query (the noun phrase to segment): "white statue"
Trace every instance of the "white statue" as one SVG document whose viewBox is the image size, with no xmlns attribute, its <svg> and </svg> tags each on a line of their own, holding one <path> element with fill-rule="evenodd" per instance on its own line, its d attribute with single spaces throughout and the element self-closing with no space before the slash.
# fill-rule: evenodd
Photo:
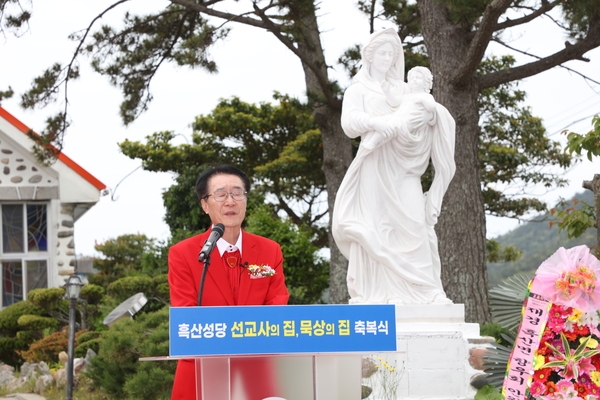
<svg viewBox="0 0 600 400">
<path fill-rule="evenodd" d="M 408 86 L 404 81 L 404 57 L 401 42 L 396 32 L 391 28 L 372 34 L 362 50 L 362 66 L 344 96 L 342 114 L 342 127 L 349 138 L 361 137 L 361 145 L 338 190 L 333 213 L 333 235 L 340 250 L 349 260 L 347 281 L 352 303 L 437 304 L 452 303 L 446 296 L 441 283 L 441 267 L 434 228 L 441 209 L 443 196 L 455 172 L 454 154 L 455 124 L 448 111 L 428 93 L 431 87 L 431 74 L 427 68 L 411 69 Z M 423 194 L 420 178 L 431 160 L 435 170 L 434 180 L 428 193 Z"/>
</svg>

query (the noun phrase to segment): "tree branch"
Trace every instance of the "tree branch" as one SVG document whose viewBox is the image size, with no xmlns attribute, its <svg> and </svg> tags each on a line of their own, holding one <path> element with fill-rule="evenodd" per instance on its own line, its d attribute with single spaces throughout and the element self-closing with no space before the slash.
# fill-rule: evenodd
<svg viewBox="0 0 600 400">
<path fill-rule="evenodd" d="M 538 9 L 523 17 L 512 20 L 508 18 L 504 21 L 496 25 L 495 31 L 503 30 L 509 28 L 517 26 L 530 22 L 548 12 L 554 8 L 562 3 L 562 0 L 555 0 L 551 2 L 542 2 L 542 6 Z"/>
<path fill-rule="evenodd" d="M 221 1 L 213 1 L 206 3 L 198 3 L 188 0 L 170 0 L 171 3 L 180 5 L 188 9 L 211 16 L 229 21 L 241 23 L 247 25 L 269 30 L 269 29 L 264 22 L 258 19 L 252 18 L 242 15 L 216 10 L 207 6 L 217 3 Z"/>
<path fill-rule="evenodd" d="M 296 55 L 300 60 L 304 64 L 314 73 L 317 79 L 328 104 L 335 104 L 336 100 L 337 100 L 330 90 L 327 90 L 329 86 L 329 80 L 327 75 L 323 75 L 321 70 L 311 57 L 306 55 L 296 47 L 290 39 L 284 36 L 281 30 L 281 26 L 274 24 L 264 12 L 262 9 L 261 11 L 255 3 L 254 5 L 255 11 L 267 26 L 269 31 L 282 43 Z"/>
<path fill-rule="evenodd" d="M 527 64 L 505 70 L 503 70 L 484 75 L 479 78 L 479 90 L 487 88 L 495 87 L 501 84 L 526 78 L 560 65 L 571 60 L 575 60 L 590 61 L 582 56 L 587 52 L 600 46 L 600 16 L 596 16 L 590 23 L 590 28 L 585 38 L 574 44 L 565 41 L 565 48 L 549 56 Z"/>
<path fill-rule="evenodd" d="M 483 57 L 497 25 L 498 18 L 503 14 L 510 5 L 513 0 L 493 0 L 486 8 L 479 25 L 479 28 L 475 34 L 463 61 L 456 71 L 455 78 L 451 82 L 456 85 L 462 85 L 466 84 L 478 67 Z"/>
<path fill-rule="evenodd" d="M 312 58 L 306 55 L 299 50 L 292 40 L 285 36 L 282 32 L 283 25 L 275 23 L 264 11 L 274 6 L 273 2 L 263 9 L 260 9 L 256 3 L 253 2 L 254 12 L 261 20 L 240 15 L 219 11 L 209 7 L 204 4 L 200 4 L 187 0 L 170 0 L 171 2 L 213 17 L 224 19 L 228 21 L 241 23 L 247 25 L 257 27 L 269 31 L 285 46 L 300 59 L 300 61 L 313 71 L 316 76 L 326 98 L 330 104 L 334 104 L 336 100 L 329 90 L 325 90 L 329 85 L 329 81 L 327 76 L 323 76 L 318 66 L 313 62 Z M 209 4 L 217 3 L 219 1 L 213 1 Z"/>
<path fill-rule="evenodd" d="M 535 55 L 513 47 L 497 39 L 495 39 L 496 42 L 507 48 L 511 50 L 536 59 L 540 60 L 543 58 Z M 566 70 L 582 77 L 586 80 L 595 84 L 600 85 L 600 81 L 597 81 L 573 69 L 563 65 L 559 65 L 558 67 L 566 69 Z M 587 59 L 583 59 L 583 61 L 590 61 Z"/>
</svg>

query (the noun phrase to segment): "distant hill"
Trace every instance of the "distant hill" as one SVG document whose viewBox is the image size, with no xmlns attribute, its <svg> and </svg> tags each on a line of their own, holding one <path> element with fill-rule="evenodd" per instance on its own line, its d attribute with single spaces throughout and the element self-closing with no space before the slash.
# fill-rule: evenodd
<svg viewBox="0 0 600 400">
<path fill-rule="evenodd" d="M 502 263 L 488 263 L 489 284 L 491 288 L 497 286 L 502 280 L 519 272 L 534 272 L 539 266 L 544 261 L 560 247 L 568 248 L 584 244 L 590 246 L 597 245 L 597 234 L 595 228 L 588 229 L 580 238 L 569 240 L 565 231 L 559 234 L 557 226 L 549 227 L 550 216 L 548 213 L 538 217 L 495 239 L 503 246 L 511 245 L 519 248 L 523 253 L 522 257 L 516 262 Z M 575 197 L 593 205 L 593 193 L 589 189 L 584 192 L 576 195 Z"/>
</svg>

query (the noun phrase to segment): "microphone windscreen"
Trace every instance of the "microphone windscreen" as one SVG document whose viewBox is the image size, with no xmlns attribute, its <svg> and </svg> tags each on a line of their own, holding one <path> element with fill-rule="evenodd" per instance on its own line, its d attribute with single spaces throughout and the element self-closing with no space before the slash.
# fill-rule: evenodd
<svg viewBox="0 0 600 400">
<path fill-rule="evenodd" d="M 224 232 L 225 227 L 224 226 L 222 223 L 215 224 L 212 230 L 218 232 L 220 237 L 221 236 L 222 236 Z"/>
</svg>

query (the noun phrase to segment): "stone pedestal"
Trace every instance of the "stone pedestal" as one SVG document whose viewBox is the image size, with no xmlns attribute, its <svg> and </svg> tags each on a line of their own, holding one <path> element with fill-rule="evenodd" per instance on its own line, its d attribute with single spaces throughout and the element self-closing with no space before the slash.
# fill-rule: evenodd
<svg viewBox="0 0 600 400">
<path fill-rule="evenodd" d="M 373 391 L 368 400 L 387 400 L 396 399 L 409 400 L 426 399 L 430 400 L 473 399 L 477 390 L 470 385 L 472 377 L 483 372 L 474 368 L 469 361 L 473 348 L 484 347 L 488 341 L 480 336 L 478 324 L 464 322 L 464 304 L 451 304 L 447 305 L 396 305 L 397 352 L 377 354 L 372 357 L 379 371 L 363 381 L 365 385 L 372 387 Z M 397 385 L 395 397 L 389 393 L 396 380 Z"/>
</svg>

